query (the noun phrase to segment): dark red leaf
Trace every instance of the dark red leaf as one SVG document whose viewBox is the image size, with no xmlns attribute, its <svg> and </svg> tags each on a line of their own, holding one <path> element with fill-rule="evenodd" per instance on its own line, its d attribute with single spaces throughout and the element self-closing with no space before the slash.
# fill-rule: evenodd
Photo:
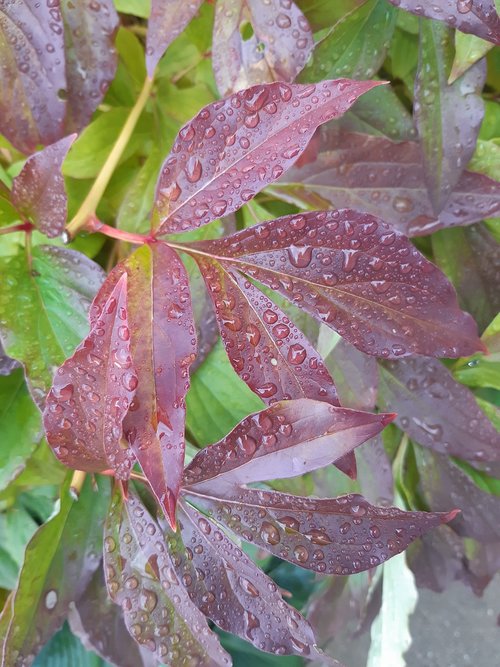
<svg viewBox="0 0 500 667">
<path fill-rule="evenodd" d="M 44 424 L 48 441 L 57 456 L 64 464 L 77 469 L 92 472 L 112 468 L 118 478 L 127 479 L 134 459 L 132 452 L 122 445 L 122 423 L 137 388 L 137 377 L 131 363 L 130 352 L 130 333 L 127 309 L 127 278 L 124 274 L 114 286 L 107 299 L 101 301 L 99 292 L 94 302 L 102 303 L 89 335 L 83 340 L 74 353 L 56 372 L 51 390 L 48 394 L 44 414 Z"/>
<path fill-rule="evenodd" d="M 326 465 L 349 453 L 360 444 L 380 431 L 393 419 L 392 415 L 382 414 L 378 415 L 332 406 L 325 402 L 308 399 L 277 402 L 267 409 L 248 417 L 239 423 L 228 436 L 217 443 L 200 451 L 185 470 L 184 487 L 213 488 L 214 480 L 221 485 L 231 485 L 297 476 Z"/>
<path fill-rule="evenodd" d="M 170 154 L 164 163 L 157 185 L 153 222 L 158 227 L 157 234 L 164 234 L 192 229 L 239 208 L 267 185 L 277 179 L 303 152 L 318 125 L 343 114 L 362 94 L 380 84 L 374 81 L 362 82 L 341 79 L 309 85 L 287 84 L 280 82 L 255 86 L 209 105 L 181 129 Z"/>
<path fill-rule="evenodd" d="M 381 368 L 380 391 L 380 400 L 384 407 L 397 412 L 396 422 L 409 436 L 422 445 L 440 453 L 457 456 L 470 461 L 476 466 L 491 472 L 500 472 L 500 434 L 479 407 L 472 392 L 466 387 L 455 381 L 449 371 L 437 360 L 414 357 L 410 359 L 385 363 Z"/>
<path fill-rule="evenodd" d="M 206 484 L 201 494 L 197 495 L 196 488 L 186 490 L 196 504 L 211 512 L 214 520 L 227 527 L 243 539 L 299 566 L 319 572 L 340 575 L 347 575 L 374 567 L 402 551 L 416 538 L 440 524 L 450 521 L 456 516 L 456 510 L 446 513 L 405 512 L 395 507 L 373 507 L 361 495 L 353 494 L 333 499 L 315 499 L 268 491 L 238 487 L 222 488 L 213 485 L 211 495 Z"/>
<path fill-rule="evenodd" d="M 341 338 L 325 359 L 325 364 L 335 378 L 338 378 L 338 392 L 341 405 L 354 409 L 363 410 L 372 410 L 375 406 L 378 384 L 378 368 L 376 360 L 371 356 L 360 351 Z"/>
<path fill-rule="evenodd" d="M 416 582 L 418 588 L 427 588 L 437 592 L 443 592 L 454 580 L 465 578 L 465 556 L 463 542 L 449 526 L 443 526 L 425 535 L 410 546 L 407 553 L 409 565 L 414 573 Z"/>
<path fill-rule="evenodd" d="M 287 201 L 316 208 L 341 207 L 352 207 L 378 216 L 408 236 L 429 234 L 440 228 L 469 224 L 500 214 L 500 185 L 485 175 L 464 171 L 450 196 L 444 208 L 438 215 L 434 214 L 425 186 L 420 148 L 417 142 L 394 143 L 385 137 L 356 133 L 346 133 L 330 128 L 322 128 L 318 141 L 322 149 L 316 160 L 299 168 L 295 166 L 272 187 L 273 194 Z"/>
<path fill-rule="evenodd" d="M 64 181 L 61 171 L 62 164 L 77 135 L 73 134 L 51 145 L 29 157 L 19 175 L 13 180 L 11 200 L 23 218 L 31 220 L 39 230 L 49 237 L 55 237 L 61 234 L 65 226 L 67 215 L 67 199 Z"/>
<path fill-rule="evenodd" d="M 423 257 L 407 239 L 373 216 L 347 209 L 338 211 L 316 211 L 276 219 L 239 232 L 225 239 L 192 243 L 181 247 L 190 253 L 213 256 L 225 266 L 237 268 L 281 294 L 336 331 L 359 349 L 373 355 L 392 358 L 417 353 L 433 356 L 459 357 L 466 356 L 483 347 L 477 336 L 477 327 L 471 316 L 459 310 L 455 292 L 440 270 Z"/>
<path fill-rule="evenodd" d="M 195 15 L 204 0 L 151 0 L 151 14 L 148 23 L 148 29 L 146 43 L 146 61 L 148 76 L 153 78 L 156 67 L 160 59 L 168 47 L 184 29 Z"/>
<path fill-rule="evenodd" d="M 425 16 L 439 21 L 443 21 L 452 27 L 466 33 L 473 34 L 496 44 L 500 44 L 500 19 L 496 11 L 494 0 L 439 0 L 431 2 L 422 2 L 418 0 L 388 0 L 396 6 L 419 16 Z"/>
<path fill-rule="evenodd" d="M 115 493 L 106 522 L 104 544 L 104 563 L 108 591 L 112 600 L 122 607 L 127 628 L 136 642 L 153 653 L 157 660 L 169 665 L 182 664 L 195 664 L 205 667 L 218 667 L 231 664 L 230 658 L 222 648 L 216 635 L 211 632 L 204 616 L 192 602 L 184 585 L 177 577 L 171 555 L 165 544 L 159 526 L 137 497 L 132 492 L 125 504 L 119 493 Z"/>
<path fill-rule="evenodd" d="M 212 52 L 213 65 L 215 78 L 219 91 L 223 96 L 251 85 L 274 81 L 292 82 L 306 63 L 314 45 L 311 29 L 306 18 L 292 0 L 270 0 L 264 3 L 259 0 L 219 0 L 216 5 Z M 250 35 L 242 35 L 247 30 Z"/>
</svg>

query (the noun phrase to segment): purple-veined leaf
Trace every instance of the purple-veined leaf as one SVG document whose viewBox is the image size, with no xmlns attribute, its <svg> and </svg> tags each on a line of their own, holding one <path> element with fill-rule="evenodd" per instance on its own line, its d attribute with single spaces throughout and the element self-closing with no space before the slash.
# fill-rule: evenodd
<svg viewBox="0 0 500 667">
<path fill-rule="evenodd" d="M 153 223 L 158 227 L 157 234 L 165 234 L 192 229 L 238 209 L 264 187 L 277 179 L 301 154 L 319 125 L 343 114 L 364 93 L 381 83 L 372 81 L 362 82 L 341 79 L 309 85 L 289 84 L 279 82 L 255 86 L 209 105 L 181 129 L 170 154 L 164 163 L 157 184 Z"/>
<path fill-rule="evenodd" d="M 146 43 L 146 63 L 148 75 L 152 79 L 157 65 L 167 48 L 184 29 L 195 15 L 202 4 L 202 0 L 152 0 Z"/>
<path fill-rule="evenodd" d="M 451 27 L 466 33 L 470 33 L 496 44 L 500 44 L 500 19 L 497 13 L 494 0 L 439 0 L 431 2 L 421 2 L 417 0 L 388 0 L 395 6 L 417 15 L 445 22 Z"/>
<path fill-rule="evenodd" d="M 49 237 L 55 237 L 60 235 L 64 228 L 67 216 L 67 199 L 64 181 L 61 171 L 62 164 L 76 136 L 75 134 L 64 138 L 29 157 L 19 175 L 13 179 L 11 200 L 24 219 L 29 219 L 38 229 Z"/>
<path fill-rule="evenodd" d="M 384 137 L 358 133 L 345 133 L 329 127 L 321 129 L 318 143 L 322 148 L 316 160 L 299 167 L 295 166 L 275 184 L 270 189 L 274 195 L 286 201 L 310 208 L 352 207 L 380 217 L 407 236 L 416 236 L 431 233 L 441 228 L 469 224 L 500 214 L 500 184 L 484 175 L 466 171 L 462 175 L 441 212 L 437 215 L 433 212 L 424 181 L 421 152 L 417 142 L 407 142 L 395 143 Z"/>
<path fill-rule="evenodd" d="M 190 290 L 196 331 L 197 345 L 198 349 L 196 358 L 193 363 L 190 370 L 192 375 L 196 370 L 205 360 L 219 339 L 219 331 L 212 301 L 207 292 L 203 278 L 195 261 L 190 257 L 186 255 L 183 258 L 188 273 Z"/>
<path fill-rule="evenodd" d="M 230 658 L 222 648 L 216 635 L 211 632 L 204 616 L 192 602 L 184 585 L 177 577 L 171 556 L 164 542 L 159 526 L 136 495 L 131 494 L 125 504 L 119 493 L 114 494 L 105 526 L 104 551 L 104 563 L 107 588 L 112 600 L 122 607 L 126 626 L 133 638 L 163 663 L 170 664 L 196 664 L 205 667 L 218 667 L 231 664 Z"/>
<path fill-rule="evenodd" d="M 233 266 L 279 293 L 336 331 L 359 349 L 372 355 L 391 358 L 417 354 L 452 357 L 465 356 L 484 347 L 477 336 L 477 327 L 471 316 L 459 310 L 454 289 L 438 268 L 423 257 L 406 238 L 375 217 L 347 209 L 336 211 L 316 211 L 279 218 L 236 233 L 224 239 L 191 243 L 179 247 L 190 253 L 212 256 L 225 266 Z"/>
<path fill-rule="evenodd" d="M 2 98 L 0 102 L 0 130 L 17 149 L 30 154 L 38 144 L 51 144 L 63 136 L 66 103 L 58 94 L 65 89 L 63 25 L 58 2 L 54 3 L 40 2 L 36 0 L 14 0 L 9 2 L 2 2 L 0 9 L 0 58 L 2 65 L 0 72 L 0 86 L 2 90 Z"/>
<path fill-rule="evenodd" d="M 473 154 L 484 113 L 484 104 L 480 95 L 486 78 L 486 63 L 484 59 L 471 67 L 460 79 L 451 85 L 447 82 L 454 56 L 453 32 L 442 24 L 423 20 L 420 27 L 420 40 L 419 63 L 415 81 L 414 114 L 423 154 L 424 176 L 431 203 L 436 214 L 441 212 L 458 182 L 463 171 Z"/>
<path fill-rule="evenodd" d="M 363 442 L 381 431 L 394 417 L 389 414 L 374 414 L 337 407 L 324 402 L 310 399 L 299 399 L 275 403 L 270 407 L 243 420 L 223 440 L 200 451 L 185 470 L 183 487 L 210 488 L 216 479 L 218 484 L 230 485 L 285 478 L 300 475 L 338 460 Z"/>
<path fill-rule="evenodd" d="M 127 479 L 134 459 L 132 452 L 122 442 L 123 420 L 129 408 L 137 386 L 137 378 L 130 357 L 130 334 L 127 307 L 127 276 L 123 275 L 113 288 L 108 298 L 103 301 L 92 329 L 73 354 L 56 372 L 51 390 L 48 394 L 44 414 L 44 424 L 48 442 L 61 462 L 76 469 L 94 472 L 111 468 L 119 479 Z M 99 293 L 95 301 L 100 302 Z"/>
<path fill-rule="evenodd" d="M 10 603 L 10 621 L 4 625 L 5 616 L 9 613 L 8 604 L 0 620 L 1 636 L 0 655 L 2 664 L 11 667 L 23 667 L 33 663 L 33 658 L 63 623 L 73 602 L 79 599 L 100 563 L 99 551 L 102 547 L 102 536 L 103 524 L 109 499 L 109 485 L 106 479 L 99 483 L 97 491 L 93 491 L 91 479 L 87 479 L 76 503 L 69 493 L 70 477 L 61 489 L 61 502 L 59 511 L 38 529 L 27 546 L 18 584 Z"/>
<path fill-rule="evenodd" d="M 220 93 L 225 95 L 252 85 L 273 81 L 292 82 L 306 63 L 314 45 L 311 29 L 304 15 L 292 0 L 272 0 L 265 2 L 258 0 L 218 0 L 215 13 L 212 54 L 215 79 Z M 249 31 L 251 35 L 244 35 L 245 30 Z"/>
<path fill-rule="evenodd" d="M 117 58 L 114 42 L 115 34 L 119 25 L 118 17 L 112 0 L 93 0 L 89 2 L 76 2 L 72 0 L 61 0 L 60 9 L 64 25 L 64 37 L 65 47 L 64 52 L 66 76 L 65 97 L 67 101 L 67 110 L 65 122 L 66 132 L 80 131 L 90 120 L 93 113 L 102 100 L 116 72 Z"/>
<path fill-rule="evenodd" d="M 192 601 L 209 618 L 225 631 L 233 633 L 254 644 L 258 649 L 278 655 L 295 654 L 311 659 L 322 659 L 322 664 L 340 666 L 336 661 L 332 661 L 317 650 L 313 631 L 308 622 L 294 609 L 284 602 L 276 584 L 256 566 L 248 556 L 208 518 L 184 501 L 179 518 L 182 540 L 175 536 L 169 537 L 168 542 L 178 577 L 186 588 Z"/>
<path fill-rule="evenodd" d="M 466 387 L 455 381 L 450 373 L 440 361 L 416 356 L 409 359 L 388 362 L 381 366 L 379 400 L 384 407 L 397 412 L 396 424 L 418 443 L 439 453 L 456 456 L 470 461 L 476 466 L 491 472 L 500 471 L 500 435 L 476 402 L 473 393 Z"/>
<path fill-rule="evenodd" d="M 194 502 L 205 510 L 212 512 L 213 520 L 222 524 L 245 540 L 299 566 L 322 573 L 346 575 L 372 568 L 404 550 L 413 540 L 435 527 L 452 520 L 458 510 L 443 513 L 406 512 L 394 507 L 374 507 L 358 494 L 322 499 L 301 497 L 266 490 L 237 487 L 222 489 L 217 485 L 210 487 L 206 484 L 199 496 L 196 488 L 184 490 Z"/>
</svg>

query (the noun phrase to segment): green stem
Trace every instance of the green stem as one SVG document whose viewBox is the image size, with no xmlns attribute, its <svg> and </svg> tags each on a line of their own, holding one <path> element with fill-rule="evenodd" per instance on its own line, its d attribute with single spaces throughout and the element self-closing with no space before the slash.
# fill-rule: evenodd
<svg viewBox="0 0 500 667">
<path fill-rule="evenodd" d="M 103 195 L 127 145 L 151 92 L 153 80 L 147 77 L 135 104 L 131 110 L 113 147 L 88 194 L 75 215 L 66 228 L 64 233 L 65 241 L 69 242 L 79 231 L 87 225 L 88 220 L 94 216 L 97 207 Z"/>
</svg>

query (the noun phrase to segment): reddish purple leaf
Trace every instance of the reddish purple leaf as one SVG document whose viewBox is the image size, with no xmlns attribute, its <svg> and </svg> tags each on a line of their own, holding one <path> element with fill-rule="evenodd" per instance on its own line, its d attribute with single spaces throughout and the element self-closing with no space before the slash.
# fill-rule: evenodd
<svg viewBox="0 0 500 667">
<path fill-rule="evenodd" d="M 496 11 L 494 0 L 439 0 L 431 2 L 422 2 L 418 0 L 388 0 L 396 6 L 419 16 L 423 16 L 447 23 L 451 27 L 466 33 L 473 34 L 496 44 L 500 44 L 500 19 Z"/>
<path fill-rule="evenodd" d="M 146 61 L 148 76 L 153 78 L 156 67 L 160 59 L 168 47 L 185 28 L 197 12 L 203 0 L 152 0 L 151 7 L 151 14 L 148 23 L 148 29 L 146 43 Z"/>
<path fill-rule="evenodd" d="M 346 209 L 338 211 L 316 211 L 276 219 L 239 232 L 225 239 L 192 243 L 181 247 L 191 254 L 213 256 L 225 266 L 237 268 L 281 294 L 316 318 L 337 331 L 351 343 L 368 354 L 392 358 L 416 353 L 450 357 L 466 356 L 483 347 L 477 336 L 477 326 L 469 315 L 459 310 L 454 289 L 438 268 L 424 258 L 407 239 L 373 216 Z"/>
<path fill-rule="evenodd" d="M 67 199 L 64 181 L 61 171 L 62 164 L 77 135 L 73 134 L 49 146 L 28 158 L 21 172 L 13 181 L 11 201 L 23 217 L 32 221 L 38 229 L 49 237 L 55 237 L 60 235 L 64 228 L 67 216 Z"/>
<path fill-rule="evenodd" d="M 164 163 L 158 180 L 153 221 L 158 227 L 157 234 L 165 234 L 192 229 L 239 208 L 267 185 L 277 179 L 303 152 L 318 125 L 341 115 L 364 93 L 381 83 L 372 81 L 362 82 L 340 79 L 309 85 L 274 83 L 255 86 L 209 105 L 181 129 L 170 154 Z"/>
<path fill-rule="evenodd" d="M 457 81 L 449 86 L 448 79 L 454 56 L 453 32 L 442 24 L 424 20 L 420 27 L 420 41 L 419 64 L 415 80 L 414 115 L 423 155 L 424 177 L 434 212 L 438 214 L 442 211 L 474 152 L 480 127 L 484 114 L 484 105 L 481 94 L 486 78 L 486 63 L 484 59 L 473 66 Z"/>
<path fill-rule="evenodd" d="M 74 353 L 57 371 L 47 399 L 44 414 L 44 424 L 48 441 L 57 456 L 66 466 L 95 473 L 111 467 L 117 477 L 124 479 L 128 478 L 134 457 L 131 451 L 122 445 L 122 423 L 134 395 L 137 384 L 137 378 L 131 364 L 127 304 L 127 277 L 122 275 L 106 300 L 101 300 L 99 292 L 94 301 L 102 304 L 89 335 L 83 340 Z"/>
<path fill-rule="evenodd" d="M 332 406 L 325 402 L 308 399 L 299 399 L 292 401 L 277 402 L 270 407 L 243 420 L 221 441 L 200 451 L 185 470 L 184 487 L 211 488 L 215 479 L 219 485 L 231 485 L 297 476 L 326 465 L 349 453 L 364 441 L 378 433 L 393 419 L 393 415 L 383 414 L 378 415 Z"/>
<path fill-rule="evenodd" d="M 311 659 L 321 659 L 321 664 L 341 666 L 337 661 L 331 661 L 318 650 L 312 628 L 299 612 L 284 602 L 276 584 L 256 566 L 254 562 L 228 537 L 211 521 L 193 507 L 184 502 L 180 514 L 180 521 L 182 540 L 173 538 L 169 542 L 178 578 L 183 582 L 191 599 L 203 613 L 224 630 L 237 635 L 255 645 L 258 649 L 278 655 L 295 654 Z"/>
<path fill-rule="evenodd" d="M 215 485 L 211 496 L 206 484 L 202 493 L 198 496 L 195 489 L 186 489 L 187 494 L 193 493 L 193 502 L 212 513 L 213 519 L 234 532 L 243 539 L 301 567 L 322 573 L 345 575 L 373 568 L 403 550 L 415 539 L 438 525 L 452 520 L 456 514 L 456 510 L 446 513 L 405 512 L 395 507 L 383 508 L 371 506 L 361 495 L 353 494 L 333 499 L 315 499 L 262 490 L 233 487 L 222 491 Z"/>
<path fill-rule="evenodd" d="M 270 0 L 264 3 L 260 0 L 217 0 L 215 16 L 212 52 L 213 66 L 216 83 L 221 94 L 225 95 L 252 85 L 273 81 L 292 82 L 308 60 L 314 45 L 311 29 L 307 20 L 300 10 L 292 0 Z M 251 36 L 247 38 L 241 33 L 246 30 L 251 31 Z"/>
<path fill-rule="evenodd" d="M 323 128 L 317 141 L 322 150 L 317 157 L 299 168 L 295 166 L 271 188 L 274 195 L 286 201 L 303 206 L 319 208 L 338 207 L 352 207 L 378 216 L 408 236 L 428 234 L 440 228 L 470 224 L 486 218 L 500 215 L 500 184 L 483 175 L 465 171 L 450 196 L 444 208 L 438 215 L 434 214 L 425 186 L 420 148 L 417 142 L 394 143 L 385 137 L 364 134 L 339 132 L 333 128 Z"/>
<path fill-rule="evenodd" d="M 380 392 L 380 401 L 384 407 L 397 412 L 396 422 L 409 436 L 422 445 L 441 453 L 456 456 L 471 461 L 476 466 L 495 473 L 500 472 L 500 434 L 476 403 L 473 393 L 466 387 L 455 381 L 449 371 L 437 360 L 414 357 L 406 360 L 390 362 L 381 367 Z"/>
<path fill-rule="evenodd" d="M 376 360 L 371 356 L 360 351 L 341 338 L 325 359 L 326 365 L 334 377 L 338 379 L 339 386 L 338 392 L 341 405 L 360 410 L 371 410 L 375 407 L 378 384 L 378 368 Z"/>
<path fill-rule="evenodd" d="M 12 0 L 1 3 L 0 12 L 0 87 L 2 91 L 0 103 L 0 130 L 15 147 L 26 153 L 31 153 L 38 144 L 52 144 L 63 136 L 66 102 L 57 95 L 66 85 L 64 66 L 63 26 L 58 3 L 40 2 L 36 0 Z"/>
<path fill-rule="evenodd" d="M 205 667 L 218 667 L 231 664 L 230 658 L 222 648 L 216 635 L 211 632 L 204 616 L 192 602 L 184 585 L 176 576 L 172 558 L 164 542 L 162 533 L 158 525 L 137 496 L 131 494 L 125 504 L 119 493 L 115 493 L 106 522 L 104 544 L 104 561 L 107 586 L 110 598 L 122 607 L 127 628 L 136 642 L 153 653 L 156 659 L 165 664 L 196 664 Z"/>
<path fill-rule="evenodd" d="M 455 580 L 465 578 L 466 574 L 465 564 L 466 560 L 464 550 L 463 542 L 449 526 L 442 526 L 437 529 L 425 535 L 410 546 L 407 553 L 408 563 L 414 573 L 416 582 L 418 588 L 427 588 L 437 592 L 442 592 Z"/>
</svg>

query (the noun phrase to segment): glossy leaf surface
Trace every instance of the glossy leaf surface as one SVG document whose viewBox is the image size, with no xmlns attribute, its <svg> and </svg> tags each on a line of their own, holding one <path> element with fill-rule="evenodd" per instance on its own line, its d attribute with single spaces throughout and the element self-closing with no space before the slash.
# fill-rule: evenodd
<svg viewBox="0 0 500 667">
<path fill-rule="evenodd" d="M 28 158 L 20 174 L 14 179 L 13 183 L 11 200 L 24 219 L 28 219 L 42 232 L 49 237 L 59 236 L 63 230 L 66 222 L 67 212 L 67 199 L 63 177 L 61 171 L 63 161 L 75 138 L 74 134 L 49 146 Z"/>
<path fill-rule="evenodd" d="M 237 233 L 226 239 L 195 243 L 184 246 L 191 254 L 201 253 L 215 257 L 225 265 L 237 268 L 276 291 L 342 335 L 352 344 L 369 354 L 385 357 L 396 357 L 416 353 L 437 356 L 457 357 L 482 348 L 472 318 L 459 310 L 454 290 L 441 272 L 415 249 L 406 238 L 373 216 L 346 209 L 338 211 L 317 211 L 280 218 Z M 455 328 L 450 336 L 450 324 Z"/>
<path fill-rule="evenodd" d="M 253 87 L 207 106 L 191 121 L 182 128 L 169 156 L 164 163 L 157 185 L 155 215 L 159 222 L 157 233 L 162 234 L 192 229 L 239 208 L 267 185 L 277 179 L 302 153 L 318 125 L 341 115 L 365 92 L 376 86 L 378 82 L 362 82 L 340 80 L 308 85 L 273 83 Z"/>
<path fill-rule="evenodd" d="M 258 0 L 219 0 L 216 5 L 213 39 L 213 65 L 216 82 L 221 95 L 225 95 L 252 85 L 275 81 L 292 82 L 307 61 L 313 47 L 313 36 L 307 20 L 295 3 L 291 0 L 282 1 L 274 0 L 264 3 Z"/>
</svg>

